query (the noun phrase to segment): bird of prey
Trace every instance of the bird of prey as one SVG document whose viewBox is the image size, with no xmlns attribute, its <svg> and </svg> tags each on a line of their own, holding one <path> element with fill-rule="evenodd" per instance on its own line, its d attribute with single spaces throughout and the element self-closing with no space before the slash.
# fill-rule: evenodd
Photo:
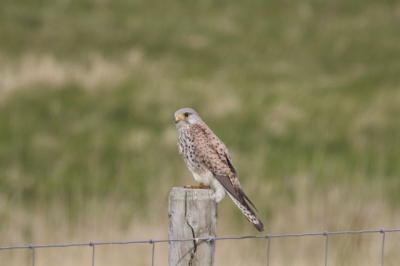
<svg viewBox="0 0 400 266">
<path fill-rule="evenodd" d="M 175 112 L 174 116 L 175 124 L 178 130 L 178 142 L 179 152 L 182 156 L 188 168 L 193 174 L 195 180 L 200 183 L 199 188 L 206 186 L 210 186 L 214 191 L 213 198 L 217 203 L 223 199 L 226 191 L 227 193 L 245 216 L 260 232 L 264 230 L 263 224 L 256 216 L 250 205 L 256 208 L 243 191 L 239 181 L 237 172 L 232 163 L 232 160 L 225 145 L 211 130 L 202 120 L 195 110 L 188 108 L 184 108 Z"/>
</svg>

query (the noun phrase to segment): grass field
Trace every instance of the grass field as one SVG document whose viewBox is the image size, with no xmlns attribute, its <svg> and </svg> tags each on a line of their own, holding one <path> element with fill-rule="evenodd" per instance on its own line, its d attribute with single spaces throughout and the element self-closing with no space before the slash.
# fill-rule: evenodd
<svg viewBox="0 0 400 266">
<path fill-rule="evenodd" d="M 173 112 L 182 107 L 193 107 L 229 148 L 243 187 L 258 209 L 267 233 L 283 233 L 390 228 L 398 228 L 400 223 L 400 27 L 400 5 L 398 1 L 260 1 L 209 1 L 189 2 L 173 0 L 168 2 L 109 0 L 54 1 L 2 0 L 0 7 L 0 246 L 99 241 L 117 241 L 167 237 L 167 198 L 172 187 L 195 183 L 177 151 Z M 380 262 L 380 236 L 336 236 L 330 240 L 329 265 L 374 265 Z M 272 249 L 271 265 L 323 265 L 323 239 L 311 238 L 275 240 Z M 233 243 L 217 243 L 216 265 L 265 265 L 266 245 L 251 240 Z M 96 265 L 149 265 L 150 246 L 102 247 L 97 250 Z M 220 236 L 258 233 L 227 198 L 219 206 L 218 232 Z M 90 265 L 90 250 L 72 248 L 68 250 L 40 250 L 37 255 L 38 265 Z M 387 236 L 385 265 L 397 265 L 399 260 L 400 234 Z M 1 251 L 0 259 L 8 265 L 30 265 L 30 251 Z M 167 247 L 161 246 L 156 249 L 156 265 L 166 265 Z"/>
</svg>

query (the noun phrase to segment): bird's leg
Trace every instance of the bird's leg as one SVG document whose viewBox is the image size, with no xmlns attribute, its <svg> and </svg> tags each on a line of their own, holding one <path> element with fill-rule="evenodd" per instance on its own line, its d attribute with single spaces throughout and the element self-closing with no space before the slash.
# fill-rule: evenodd
<svg viewBox="0 0 400 266">
<path fill-rule="evenodd" d="M 210 187 L 211 186 L 206 186 L 202 183 L 201 183 L 197 186 L 188 185 L 184 186 L 184 188 L 197 189 L 209 189 Z"/>
<path fill-rule="evenodd" d="M 225 196 L 225 190 L 223 186 L 219 183 L 217 179 L 214 179 L 211 185 L 214 191 L 212 197 L 215 201 L 215 202 L 219 203 Z"/>
</svg>

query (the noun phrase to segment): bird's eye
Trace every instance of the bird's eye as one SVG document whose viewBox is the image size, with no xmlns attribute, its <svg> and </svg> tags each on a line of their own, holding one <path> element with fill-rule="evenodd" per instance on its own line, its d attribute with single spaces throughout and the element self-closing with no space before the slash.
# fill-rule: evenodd
<svg viewBox="0 0 400 266">
<path fill-rule="evenodd" d="M 189 115 L 189 113 L 187 112 L 183 114 L 185 116 L 183 117 L 188 117 Z"/>
</svg>

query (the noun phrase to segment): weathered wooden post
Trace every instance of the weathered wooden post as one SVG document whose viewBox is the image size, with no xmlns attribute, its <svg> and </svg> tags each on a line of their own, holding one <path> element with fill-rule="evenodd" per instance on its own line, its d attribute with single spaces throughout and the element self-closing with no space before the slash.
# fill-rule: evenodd
<svg viewBox="0 0 400 266">
<path fill-rule="evenodd" d="M 179 239 L 198 238 L 211 236 L 216 237 L 217 207 L 215 201 L 211 199 L 212 189 L 197 189 L 173 188 L 169 197 L 169 239 Z M 169 266 L 183 265 L 202 266 L 214 265 L 214 261 L 215 241 L 196 241 L 176 242 L 174 241 L 169 243 Z"/>
</svg>

